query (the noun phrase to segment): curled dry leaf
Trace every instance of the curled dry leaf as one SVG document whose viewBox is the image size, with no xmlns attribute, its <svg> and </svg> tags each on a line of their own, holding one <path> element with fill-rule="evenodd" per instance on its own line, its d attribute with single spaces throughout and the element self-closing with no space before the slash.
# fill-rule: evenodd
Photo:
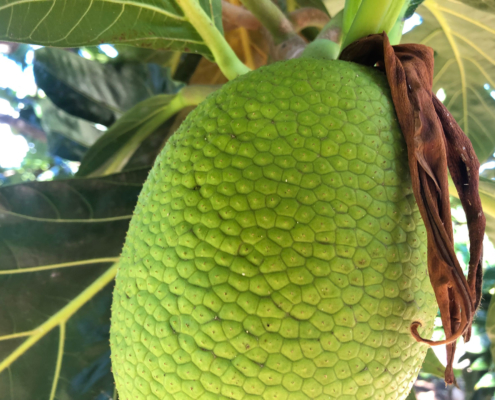
<svg viewBox="0 0 495 400">
<path fill-rule="evenodd" d="M 372 35 L 354 42 L 343 51 L 341 59 L 381 68 L 386 73 L 400 126 L 406 141 L 413 191 L 427 230 L 428 244 L 428 267 L 430 278 L 440 310 L 446 340 L 436 342 L 420 337 L 417 328 L 421 325 L 420 321 L 413 323 L 410 330 L 416 340 L 433 346 L 447 344 L 447 364 L 445 374 L 445 383 L 454 383 L 453 362 L 457 337 L 463 336 L 465 341 L 469 341 L 473 318 L 481 296 L 483 238 L 485 227 L 485 220 L 478 191 L 479 177 L 479 163 L 470 141 L 445 107 L 432 92 L 434 58 L 432 49 L 424 45 L 410 44 L 391 46 L 386 33 L 379 35 Z M 470 252 L 469 273 L 466 279 L 455 255 L 448 186 L 448 169 L 454 182 L 467 217 L 470 240 Z"/>
</svg>

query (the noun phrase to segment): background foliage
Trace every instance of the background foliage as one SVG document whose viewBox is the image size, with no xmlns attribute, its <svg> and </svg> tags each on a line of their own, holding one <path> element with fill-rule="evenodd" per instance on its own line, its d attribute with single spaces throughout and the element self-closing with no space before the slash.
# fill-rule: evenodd
<svg viewBox="0 0 495 400">
<path fill-rule="evenodd" d="M 110 368 L 108 338 L 113 271 L 140 188 L 159 150 L 192 108 L 205 94 L 194 85 L 218 85 L 228 81 L 212 59 L 212 54 L 195 25 L 186 21 L 184 9 L 174 0 L 161 1 L 159 7 L 151 0 L 136 2 L 78 0 L 68 12 L 63 2 L 10 1 L 0 0 L 0 40 L 24 42 L 32 45 L 3 42 L 0 64 L 12 68 L 6 76 L 35 77 L 28 90 L 8 79 L 0 82 L 0 124 L 8 124 L 8 132 L 0 131 L 0 141 L 20 139 L 27 150 L 20 166 L 2 165 L 8 154 L 0 152 L 0 375 L 0 392 L 5 399 L 35 399 L 99 400 L 116 398 Z M 409 11 L 403 42 L 425 43 L 435 49 L 435 71 L 434 90 L 465 130 L 483 164 L 481 194 L 488 221 L 487 234 L 495 242 L 495 62 L 495 6 L 491 0 L 417 0 Z M 495 292 L 495 249 L 486 238 L 483 301 L 477 314 L 472 342 L 460 346 L 457 376 L 466 400 L 492 399 L 495 388 L 495 326 L 495 302 L 489 303 Z M 200 0 L 201 7 L 243 62 L 253 69 L 273 60 L 273 48 L 261 31 L 222 23 L 221 0 Z M 429 353 L 416 389 L 418 399 L 441 383 L 443 371 L 441 351 Z M 302 7 L 313 7 L 332 17 L 343 7 L 343 0 L 278 0 L 274 1 L 287 15 Z M 458 201 L 452 199 L 457 255 L 466 268 L 469 245 L 465 218 Z M 301 30 L 304 37 L 313 39 L 319 31 L 309 26 Z M 436 396 L 452 396 L 457 389 L 452 388 Z"/>
</svg>

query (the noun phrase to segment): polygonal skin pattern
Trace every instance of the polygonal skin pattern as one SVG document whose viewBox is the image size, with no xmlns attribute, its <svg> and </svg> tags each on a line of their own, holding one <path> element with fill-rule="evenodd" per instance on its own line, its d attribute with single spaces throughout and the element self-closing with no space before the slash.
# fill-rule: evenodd
<svg viewBox="0 0 495 400">
<path fill-rule="evenodd" d="M 386 79 L 381 72 L 348 62 L 300 59 L 276 63 L 239 77 L 208 98 L 191 113 L 160 154 L 139 197 L 121 259 L 115 287 L 111 331 L 112 364 L 120 400 L 198 399 L 323 400 L 405 399 L 423 361 L 427 347 L 415 341 L 408 331 L 412 321 L 422 322 L 421 335 L 430 338 L 437 307 L 426 267 L 426 232 L 411 189 L 405 144 L 396 118 Z"/>
</svg>

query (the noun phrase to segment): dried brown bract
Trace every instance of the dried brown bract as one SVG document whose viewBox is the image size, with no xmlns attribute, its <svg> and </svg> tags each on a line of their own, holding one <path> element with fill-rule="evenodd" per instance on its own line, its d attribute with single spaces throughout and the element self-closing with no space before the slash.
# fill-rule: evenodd
<svg viewBox="0 0 495 400">
<path fill-rule="evenodd" d="M 446 344 L 448 364 L 445 374 L 445 381 L 450 384 L 455 382 L 452 368 L 457 338 L 463 336 L 465 341 L 469 341 L 473 318 L 481 298 L 483 240 L 485 227 L 485 220 L 478 191 L 479 177 L 479 163 L 470 141 L 445 107 L 432 92 L 434 58 L 432 49 L 424 45 L 410 44 L 391 46 L 387 34 L 372 35 L 357 41 L 346 48 L 341 55 L 341 59 L 383 69 L 387 76 L 399 123 L 406 141 L 413 191 L 427 230 L 428 244 L 428 267 L 430 278 L 440 310 L 446 340 L 436 342 L 420 337 L 417 330 L 420 322 L 412 323 L 410 330 L 416 340 L 433 346 Z M 466 279 L 455 255 L 448 186 L 448 170 L 454 182 L 467 217 L 470 240 L 470 252 L 469 273 Z"/>
</svg>

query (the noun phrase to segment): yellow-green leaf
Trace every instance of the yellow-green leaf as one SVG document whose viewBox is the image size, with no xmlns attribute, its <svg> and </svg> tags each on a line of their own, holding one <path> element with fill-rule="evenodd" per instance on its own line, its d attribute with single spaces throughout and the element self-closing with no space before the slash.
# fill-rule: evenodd
<svg viewBox="0 0 495 400">
<path fill-rule="evenodd" d="M 427 0 L 416 11 L 423 19 L 423 23 L 404 36 L 403 43 L 413 42 L 425 44 L 435 49 L 435 76 L 433 84 L 434 92 L 438 94 L 470 139 L 481 162 L 486 161 L 495 151 L 495 136 L 492 129 L 495 124 L 495 100 L 491 95 L 495 88 L 495 14 L 485 12 L 454 0 Z"/>
</svg>

